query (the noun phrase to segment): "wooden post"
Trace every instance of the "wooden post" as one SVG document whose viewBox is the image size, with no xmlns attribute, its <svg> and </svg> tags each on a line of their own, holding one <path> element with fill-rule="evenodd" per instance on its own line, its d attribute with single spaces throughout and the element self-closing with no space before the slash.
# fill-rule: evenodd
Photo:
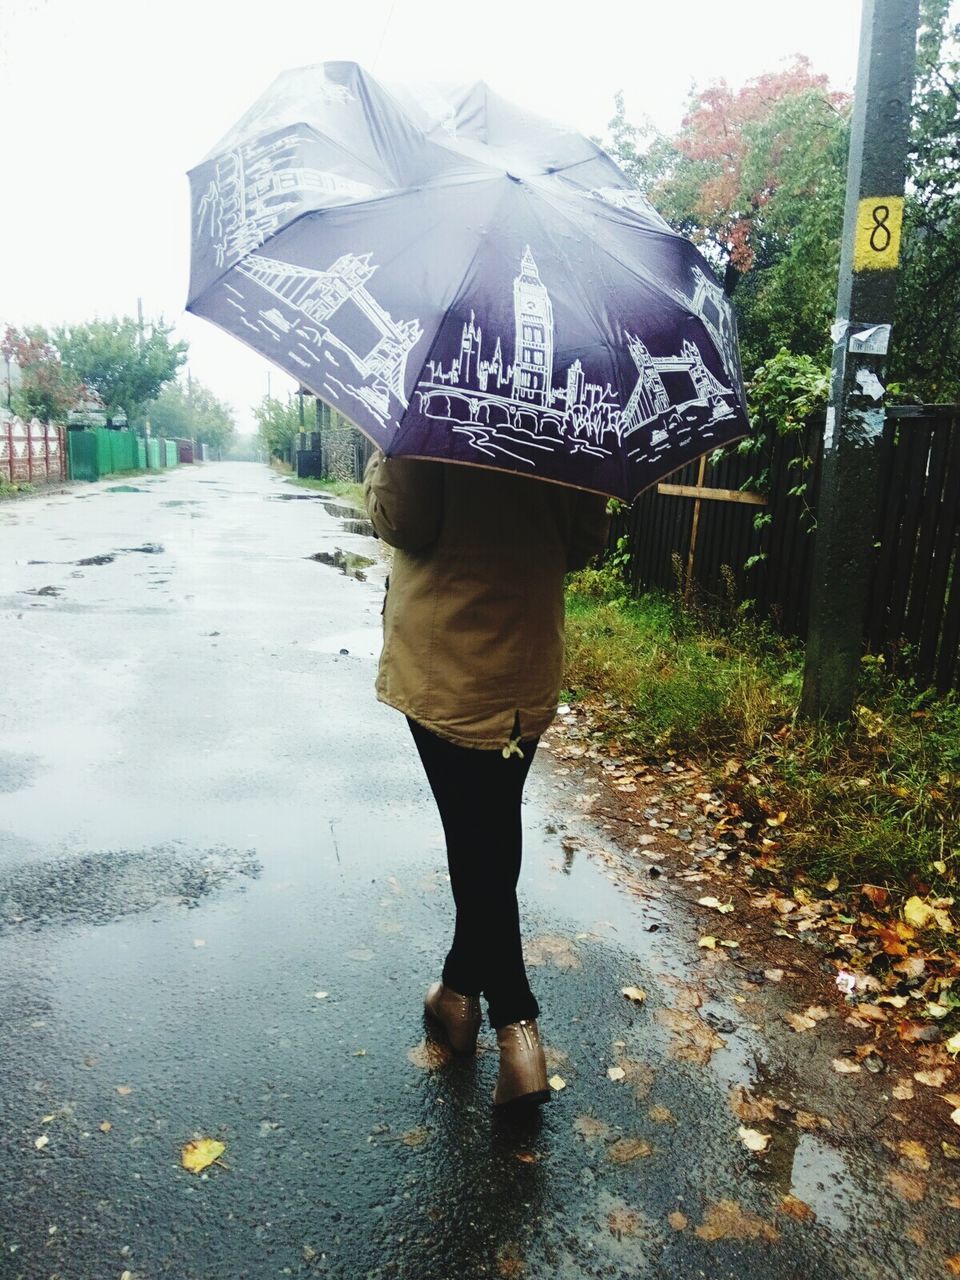
<svg viewBox="0 0 960 1280">
<path fill-rule="evenodd" d="M 692 594 L 694 583 L 695 557 L 697 546 L 702 501 L 706 500 L 730 502 L 748 505 L 767 506 L 767 500 L 763 495 L 746 491 L 710 487 L 705 485 L 707 454 L 700 458 L 696 485 L 674 484 L 662 482 L 657 485 L 657 493 L 669 496 L 692 497 L 694 501 L 689 549 L 685 576 L 684 597 L 688 600 Z"/>
</svg>

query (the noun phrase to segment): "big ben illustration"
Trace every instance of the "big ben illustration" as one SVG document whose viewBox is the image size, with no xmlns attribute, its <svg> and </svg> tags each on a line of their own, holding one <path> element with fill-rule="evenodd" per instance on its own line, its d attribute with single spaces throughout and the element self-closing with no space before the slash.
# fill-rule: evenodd
<svg viewBox="0 0 960 1280">
<path fill-rule="evenodd" d="M 542 407 L 549 406 L 552 395 L 553 326 L 552 305 L 548 294 L 540 279 L 537 266 L 527 245 L 522 256 L 520 274 L 514 279 L 515 337 L 512 400 L 521 402 L 526 401 Z"/>
</svg>

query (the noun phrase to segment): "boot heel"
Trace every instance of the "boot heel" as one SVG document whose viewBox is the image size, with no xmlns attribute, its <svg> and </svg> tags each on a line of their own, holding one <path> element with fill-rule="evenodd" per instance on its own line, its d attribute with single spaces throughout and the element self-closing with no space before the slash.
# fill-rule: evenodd
<svg viewBox="0 0 960 1280">
<path fill-rule="evenodd" d="M 536 1020 L 522 1020 L 498 1029 L 497 1033 L 500 1050 L 500 1065 L 494 1100 L 495 1107 L 540 1105 L 550 1098 L 545 1059 Z"/>
</svg>

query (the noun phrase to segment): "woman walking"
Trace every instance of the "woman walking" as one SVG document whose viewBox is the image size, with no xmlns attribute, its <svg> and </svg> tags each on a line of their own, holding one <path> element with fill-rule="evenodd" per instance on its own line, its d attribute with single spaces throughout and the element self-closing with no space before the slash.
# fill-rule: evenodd
<svg viewBox="0 0 960 1280">
<path fill-rule="evenodd" d="M 440 979 L 426 993 L 425 1012 L 457 1052 L 474 1053 L 481 1020 L 479 996 L 484 995 L 501 1052 L 494 1105 L 544 1101 L 550 1095 L 537 1022 L 540 1010 L 525 973 L 516 890 L 521 864 L 521 797 L 540 736 L 555 716 L 563 670 L 563 575 L 582 566 L 603 547 L 608 529 L 605 498 L 526 477 L 464 465 L 373 455 L 363 481 L 368 512 L 378 535 L 395 549 L 384 607 L 384 640 L 377 682 L 378 698 L 405 713 L 443 824 L 456 917 L 454 936 Z"/>
</svg>

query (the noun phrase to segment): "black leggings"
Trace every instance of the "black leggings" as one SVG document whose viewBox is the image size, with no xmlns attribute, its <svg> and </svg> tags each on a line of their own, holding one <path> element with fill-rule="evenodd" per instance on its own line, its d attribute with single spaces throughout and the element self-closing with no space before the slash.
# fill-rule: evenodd
<svg viewBox="0 0 960 1280">
<path fill-rule="evenodd" d="M 523 759 L 514 754 L 505 759 L 501 751 L 464 748 L 441 738 L 407 718 L 439 811 L 446 839 L 448 865 L 456 911 L 455 935 L 442 972 L 443 983 L 463 995 L 486 995 L 491 1025 L 495 1028 L 539 1016 L 539 1008 L 528 983 L 523 960 L 516 889 L 522 858 L 521 796 L 539 739 L 522 742 Z"/>
</svg>

